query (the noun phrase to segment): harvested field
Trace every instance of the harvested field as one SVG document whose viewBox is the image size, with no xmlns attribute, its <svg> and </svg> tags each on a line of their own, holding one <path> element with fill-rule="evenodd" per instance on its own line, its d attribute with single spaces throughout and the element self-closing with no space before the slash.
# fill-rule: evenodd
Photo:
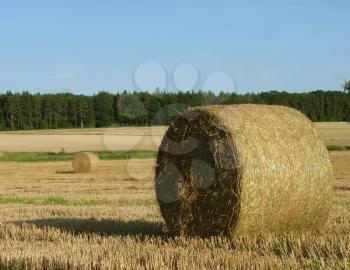
<svg viewBox="0 0 350 270">
<path fill-rule="evenodd" d="M 21 152 L 45 152 L 49 151 L 58 152 L 63 148 L 68 152 L 89 151 L 112 150 L 158 150 L 159 146 L 167 127 L 163 126 L 155 127 L 126 127 L 114 128 L 92 129 L 78 129 L 56 130 L 23 131 L 9 132 L 0 132 L 0 151 Z M 350 146 L 350 123 L 315 123 L 318 129 L 325 140 L 327 145 L 346 146 Z"/>
<path fill-rule="evenodd" d="M 344 146 L 350 146 L 350 123 L 342 122 L 319 122 L 321 123 L 316 123 L 316 126 L 320 133 L 323 137 L 327 145 Z"/>
<path fill-rule="evenodd" d="M 167 127 L 132 127 L 130 128 L 118 128 L 96 129 L 79 129 L 57 130 L 22 131 L 10 132 L 0 132 L 0 150 L 14 152 L 46 152 L 50 151 L 57 152 L 63 148 L 67 152 L 111 150 L 158 150 L 159 145 Z"/>
<path fill-rule="evenodd" d="M 262 269 L 280 268 L 295 269 L 350 269 L 350 173 L 350 151 L 330 152 L 336 176 L 335 184 L 336 196 L 330 218 L 323 229 L 318 233 L 286 234 L 263 234 L 252 237 L 242 236 L 232 240 L 220 237 L 205 239 L 186 238 L 169 235 L 166 231 L 155 200 L 153 176 L 154 160 L 101 161 L 99 174 L 73 174 L 70 162 L 22 163 L 0 163 L 0 259 L 1 263 L 19 268 L 28 267 L 64 268 L 68 267 L 85 269 L 98 268 L 108 269 L 113 268 L 164 269 L 168 268 L 195 269 L 255 268 Z"/>
</svg>

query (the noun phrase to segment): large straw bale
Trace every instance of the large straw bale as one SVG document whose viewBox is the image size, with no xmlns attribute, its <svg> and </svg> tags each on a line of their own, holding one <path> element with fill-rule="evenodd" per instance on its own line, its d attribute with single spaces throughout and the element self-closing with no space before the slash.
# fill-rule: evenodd
<svg viewBox="0 0 350 270">
<path fill-rule="evenodd" d="M 76 154 L 73 159 L 72 161 L 72 165 L 74 172 L 79 173 L 92 173 L 97 171 L 99 167 L 99 160 L 98 156 L 92 153 L 88 152 L 81 152 L 77 154 Z"/>
<path fill-rule="evenodd" d="M 157 160 L 155 189 L 161 213 L 169 229 L 187 235 L 209 236 L 214 235 L 236 235 L 263 232 L 281 232 L 297 230 L 318 229 L 324 224 L 330 211 L 333 195 L 332 183 L 333 175 L 327 150 L 311 121 L 301 113 L 289 107 L 246 104 L 245 105 L 209 106 L 192 108 L 181 115 L 168 129 L 160 146 Z"/>
</svg>

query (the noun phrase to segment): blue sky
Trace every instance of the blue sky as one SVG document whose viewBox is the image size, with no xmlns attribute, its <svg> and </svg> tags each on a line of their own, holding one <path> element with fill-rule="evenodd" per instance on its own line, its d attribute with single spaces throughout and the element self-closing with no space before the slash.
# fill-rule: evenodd
<svg viewBox="0 0 350 270">
<path fill-rule="evenodd" d="M 100 90 L 152 90 L 156 87 L 171 89 L 199 89 L 226 90 L 239 92 L 273 90 L 304 91 L 319 89 L 339 90 L 344 79 L 350 79 L 350 0 L 307 0 L 193 1 L 151 1 L 63 0 L 15 0 L 0 2 L 0 91 L 11 89 L 15 91 L 50 92 L 70 91 L 76 93 L 92 94 Z"/>
</svg>

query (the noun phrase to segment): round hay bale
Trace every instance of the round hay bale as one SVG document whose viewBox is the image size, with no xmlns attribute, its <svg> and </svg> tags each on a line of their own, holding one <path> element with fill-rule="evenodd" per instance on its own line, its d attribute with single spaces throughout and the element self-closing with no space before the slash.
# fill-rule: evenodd
<svg viewBox="0 0 350 270">
<path fill-rule="evenodd" d="M 327 150 L 311 121 L 301 113 L 289 107 L 246 104 L 245 105 L 209 106 L 192 108 L 181 115 L 168 129 L 160 146 L 157 161 L 155 187 L 161 213 L 169 229 L 187 235 L 198 235 L 203 237 L 215 235 L 236 235 L 263 232 L 281 232 L 298 230 L 319 229 L 325 222 L 330 211 L 333 195 L 332 185 L 333 173 Z"/>
<path fill-rule="evenodd" d="M 74 172 L 79 173 L 90 173 L 95 172 L 98 170 L 99 166 L 99 160 L 98 156 L 92 153 L 88 152 L 82 152 L 75 155 L 72 161 L 72 165 Z"/>
</svg>

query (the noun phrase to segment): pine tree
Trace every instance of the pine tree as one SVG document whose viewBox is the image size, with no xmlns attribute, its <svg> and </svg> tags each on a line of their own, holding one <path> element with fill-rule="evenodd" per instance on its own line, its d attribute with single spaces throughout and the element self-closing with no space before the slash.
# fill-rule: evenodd
<svg viewBox="0 0 350 270">
<path fill-rule="evenodd" d="M 98 94 L 94 96 L 94 106 L 96 117 L 96 126 L 99 127 L 103 127 L 110 126 L 113 122 L 113 117 L 114 113 L 113 108 L 113 95 L 109 93 L 105 92 L 99 92 Z"/>
<path fill-rule="evenodd" d="M 84 128 L 84 124 L 88 123 L 87 122 L 88 115 L 89 109 L 89 105 L 87 99 L 83 96 L 79 96 L 78 103 L 78 118 L 80 123 L 80 127 L 83 128 Z"/>
</svg>

